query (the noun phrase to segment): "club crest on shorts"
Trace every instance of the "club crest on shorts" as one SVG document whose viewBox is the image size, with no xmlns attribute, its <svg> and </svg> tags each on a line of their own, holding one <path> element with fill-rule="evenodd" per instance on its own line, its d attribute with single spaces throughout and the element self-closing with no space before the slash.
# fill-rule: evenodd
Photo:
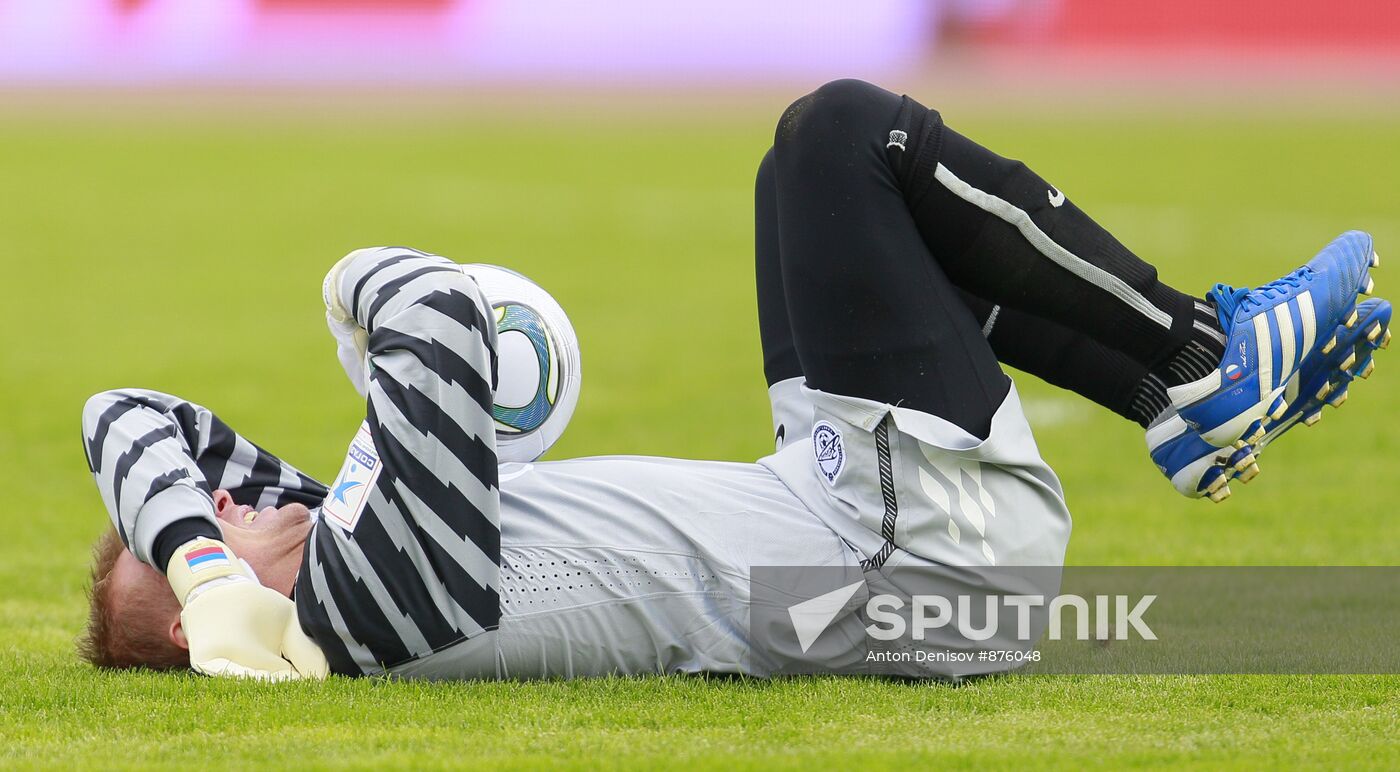
<svg viewBox="0 0 1400 772">
<path fill-rule="evenodd" d="M 844 468 L 845 462 L 844 444 L 841 433 L 829 422 L 821 421 L 815 425 L 812 437 L 815 461 L 819 472 L 829 484 L 833 484 Z"/>
</svg>

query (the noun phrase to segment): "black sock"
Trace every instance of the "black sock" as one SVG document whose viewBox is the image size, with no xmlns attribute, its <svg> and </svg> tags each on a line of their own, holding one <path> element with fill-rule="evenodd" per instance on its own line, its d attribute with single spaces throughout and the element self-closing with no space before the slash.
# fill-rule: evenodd
<svg viewBox="0 0 1400 772">
<path fill-rule="evenodd" d="M 1214 307 L 1202 300 L 1195 300 L 1193 304 L 1193 315 L 1190 339 L 1172 356 L 1153 366 L 1151 371 L 1167 388 L 1195 381 L 1208 375 L 1218 368 L 1224 355 L 1225 337 L 1219 324 Z"/>
<path fill-rule="evenodd" d="M 1148 372 L 1139 383 L 1133 393 L 1128 411 L 1130 418 L 1146 428 L 1172 405 L 1166 393 L 1167 385 L 1163 380 L 1154 374 Z"/>
</svg>

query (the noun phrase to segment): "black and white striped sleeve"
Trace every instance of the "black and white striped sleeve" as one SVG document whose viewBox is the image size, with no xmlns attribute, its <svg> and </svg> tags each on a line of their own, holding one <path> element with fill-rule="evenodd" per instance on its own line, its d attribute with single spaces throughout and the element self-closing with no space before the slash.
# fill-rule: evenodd
<svg viewBox="0 0 1400 772">
<path fill-rule="evenodd" d="M 167 527 L 181 520 L 204 520 L 214 534 L 218 533 L 211 491 L 221 488 L 228 490 L 236 502 L 260 508 L 297 502 L 313 507 L 325 499 L 326 487 L 236 433 L 208 409 L 168 394 L 142 389 L 123 389 L 99 393 L 88 400 L 83 411 L 83 440 L 87 462 L 118 534 L 137 558 L 163 571 L 153 551 L 158 536 Z"/>
<path fill-rule="evenodd" d="M 336 292 L 368 335 L 369 383 L 365 423 L 372 445 L 353 445 L 332 492 L 355 485 L 351 477 L 370 461 L 378 470 L 367 481 L 352 517 L 338 519 L 322 514 L 313 531 L 306 561 L 298 578 L 296 596 L 302 625 L 324 649 L 334 672 L 373 674 L 496 627 L 499 617 L 500 522 L 493 403 L 496 367 L 496 328 L 489 304 L 474 281 L 447 259 L 405 248 L 375 248 L 355 252 L 340 275 Z"/>
</svg>

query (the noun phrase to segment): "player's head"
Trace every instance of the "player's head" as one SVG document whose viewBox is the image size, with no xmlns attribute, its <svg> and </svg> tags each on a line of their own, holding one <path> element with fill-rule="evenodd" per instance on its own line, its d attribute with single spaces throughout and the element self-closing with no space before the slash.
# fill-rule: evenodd
<svg viewBox="0 0 1400 772">
<path fill-rule="evenodd" d="M 180 605 L 163 573 L 143 563 L 127 550 L 114 530 L 107 531 L 95 545 L 88 627 L 78 646 L 81 657 L 98 666 L 116 668 L 143 667 L 161 669 L 189 667 L 187 645 L 180 622 Z M 290 595 L 310 527 L 309 511 L 301 504 L 258 510 L 234 503 L 228 491 L 218 490 L 213 497 L 223 539 L 237 556 L 248 562 L 264 585 Z"/>
</svg>

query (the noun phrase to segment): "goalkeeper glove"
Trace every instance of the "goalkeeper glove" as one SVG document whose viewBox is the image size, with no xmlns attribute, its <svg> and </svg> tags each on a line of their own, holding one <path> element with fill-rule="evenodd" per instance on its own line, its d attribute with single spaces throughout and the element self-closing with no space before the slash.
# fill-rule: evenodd
<svg viewBox="0 0 1400 772">
<path fill-rule="evenodd" d="M 176 550 L 167 567 L 167 577 L 182 605 L 181 622 L 188 645 L 192 669 L 202 674 L 276 681 L 304 678 L 325 679 L 329 669 L 322 651 L 300 628 L 293 601 L 251 578 L 225 543 L 205 537 L 189 541 Z"/>
<path fill-rule="evenodd" d="M 340 297 L 339 286 L 341 276 L 350 263 L 365 250 L 357 250 L 344 257 L 333 266 L 323 280 L 322 295 L 328 327 L 337 343 L 337 354 L 342 366 L 357 391 L 362 397 L 367 396 L 368 372 L 367 350 L 368 344 L 368 333 L 355 320 L 352 310 L 347 308 Z"/>
</svg>

